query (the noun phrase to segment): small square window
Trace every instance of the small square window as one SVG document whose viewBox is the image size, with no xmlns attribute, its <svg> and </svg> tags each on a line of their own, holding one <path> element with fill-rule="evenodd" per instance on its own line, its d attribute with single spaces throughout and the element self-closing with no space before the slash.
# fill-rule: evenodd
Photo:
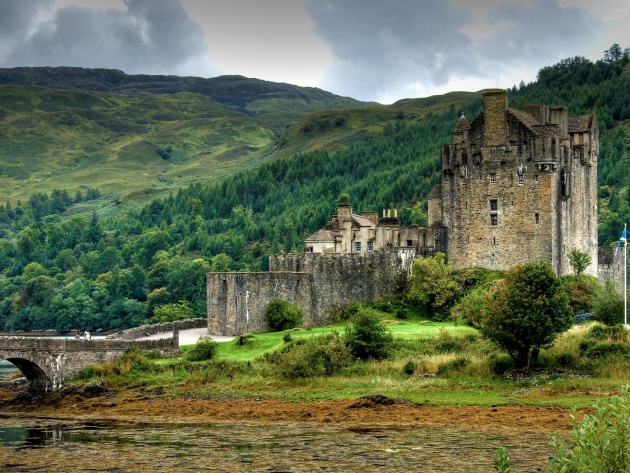
<svg viewBox="0 0 630 473">
<path fill-rule="evenodd" d="M 498 224 L 498 218 L 497 214 L 491 214 L 490 217 L 490 222 L 491 226 L 497 226 Z"/>
<path fill-rule="evenodd" d="M 361 249 L 361 242 L 355 242 L 355 252 L 359 252 L 363 251 Z"/>
<path fill-rule="evenodd" d="M 490 211 L 497 211 L 498 209 L 498 200 L 493 200 L 495 199 L 491 200 L 490 201 Z"/>
<path fill-rule="evenodd" d="M 490 173 L 490 181 L 491 183 L 495 183 L 497 182 L 496 179 L 496 173 Z"/>
<path fill-rule="evenodd" d="M 373 243 L 374 242 L 370 241 L 367 243 L 368 249 L 368 251 L 373 251 Z"/>
</svg>

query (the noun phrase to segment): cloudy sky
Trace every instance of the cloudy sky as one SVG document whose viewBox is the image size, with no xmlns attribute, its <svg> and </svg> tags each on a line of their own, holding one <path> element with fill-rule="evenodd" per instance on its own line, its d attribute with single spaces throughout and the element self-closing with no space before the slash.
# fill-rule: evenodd
<svg viewBox="0 0 630 473">
<path fill-rule="evenodd" d="M 319 87 L 337 94 L 387 103 L 403 98 L 426 96 L 456 90 L 477 90 L 488 87 L 506 87 L 534 80 L 539 68 L 577 54 L 596 61 L 613 42 L 630 48 L 630 5 L 624 0 L 327 0 L 0 0 L 0 67 L 31 66 L 71 66 L 117 68 L 129 73 L 190 75 L 208 77 L 224 74 L 236 74 L 273 81 Z"/>
</svg>

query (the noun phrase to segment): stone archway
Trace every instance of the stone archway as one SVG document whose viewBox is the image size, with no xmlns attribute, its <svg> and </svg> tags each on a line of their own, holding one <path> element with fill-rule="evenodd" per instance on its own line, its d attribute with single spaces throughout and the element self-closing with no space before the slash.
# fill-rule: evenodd
<svg viewBox="0 0 630 473">
<path fill-rule="evenodd" d="M 52 386 L 51 381 L 45 371 L 38 365 L 32 361 L 24 358 L 10 357 L 8 358 L 3 358 L 17 367 L 24 375 L 29 382 L 30 389 L 41 390 L 49 390 Z"/>
</svg>

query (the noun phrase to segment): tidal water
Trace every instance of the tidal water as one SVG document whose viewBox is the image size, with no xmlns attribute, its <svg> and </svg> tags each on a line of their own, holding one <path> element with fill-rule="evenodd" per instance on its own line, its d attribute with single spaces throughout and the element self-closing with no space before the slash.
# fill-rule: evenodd
<svg viewBox="0 0 630 473">
<path fill-rule="evenodd" d="M 18 369 L 11 363 L 5 360 L 0 360 L 0 379 L 5 379 L 9 373 L 13 372 Z"/>
<path fill-rule="evenodd" d="M 99 422 L 87 423 L 58 420 L 35 421 L 0 416 L 0 472 L 46 471 L 145 472 L 151 471 L 284 472 L 475 472 L 492 472 L 496 448 L 508 446 L 512 461 L 512 470 L 524 473 L 544 471 L 550 452 L 548 435 L 527 433 L 507 434 L 454 428 L 395 429 L 362 425 L 350 428 L 324 424 L 290 423 L 259 424 L 238 422 L 210 424 L 156 424 Z"/>
</svg>

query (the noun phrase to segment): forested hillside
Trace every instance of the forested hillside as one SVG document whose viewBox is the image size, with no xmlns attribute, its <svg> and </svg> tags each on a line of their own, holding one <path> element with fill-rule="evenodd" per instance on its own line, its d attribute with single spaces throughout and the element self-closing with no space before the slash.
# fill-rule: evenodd
<svg viewBox="0 0 630 473">
<path fill-rule="evenodd" d="M 0 325 L 8 330 L 57 328 L 61 330 L 121 328 L 141 323 L 145 319 L 192 312 L 199 317 L 205 315 L 205 273 L 209 271 L 251 271 L 268 269 L 268 254 L 280 251 L 300 251 L 302 239 L 325 224 L 341 191 L 349 194 L 357 210 L 378 210 L 395 204 L 405 224 L 426 222 L 426 195 L 438 179 L 439 145 L 449 141 L 454 124 L 462 109 L 470 120 L 482 110 L 479 98 L 411 119 L 403 109 L 393 115 L 381 133 L 361 136 L 363 141 L 345 142 L 339 150 L 303 152 L 269 161 L 213 184 L 195 184 L 118 218 L 71 216 L 75 203 L 65 212 L 51 203 L 64 201 L 62 190 L 49 197 L 42 195 L 17 207 L 0 206 L 0 220 L 5 232 L 0 244 Z M 511 107 L 533 102 L 567 105 L 571 114 L 597 112 L 601 130 L 600 175 L 600 241 L 605 244 L 618 239 L 624 220 L 630 216 L 629 181 L 626 167 L 630 137 L 627 120 L 630 86 L 628 56 L 593 63 L 582 58 L 573 58 L 540 71 L 538 82 L 511 89 Z M 322 111 L 283 136 L 286 148 L 309 133 L 315 139 L 345 126 Z M 52 210 L 48 216 L 40 210 L 48 205 Z"/>
</svg>

